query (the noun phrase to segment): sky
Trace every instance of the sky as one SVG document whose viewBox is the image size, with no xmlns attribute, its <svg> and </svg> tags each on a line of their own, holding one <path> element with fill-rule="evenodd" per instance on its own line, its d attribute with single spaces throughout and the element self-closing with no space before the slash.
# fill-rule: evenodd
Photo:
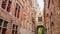
<svg viewBox="0 0 60 34">
<path fill-rule="evenodd" d="M 39 5 L 41 11 L 43 11 L 44 5 L 44 0 L 37 0 L 37 2 Z"/>
</svg>

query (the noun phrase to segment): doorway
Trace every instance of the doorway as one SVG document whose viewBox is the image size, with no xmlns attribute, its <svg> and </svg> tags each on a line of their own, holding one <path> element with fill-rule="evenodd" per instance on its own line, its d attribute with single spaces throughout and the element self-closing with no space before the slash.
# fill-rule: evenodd
<svg viewBox="0 0 60 34">
<path fill-rule="evenodd" d="M 38 26 L 37 29 L 37 34 L 44 34 L 44 26 Z"/>
</svg>

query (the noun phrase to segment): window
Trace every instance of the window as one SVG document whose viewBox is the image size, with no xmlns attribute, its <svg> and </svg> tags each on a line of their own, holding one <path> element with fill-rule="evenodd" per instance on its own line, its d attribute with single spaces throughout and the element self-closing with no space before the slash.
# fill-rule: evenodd
<svg viewBox="0 0 60 34">
<path fill-rule="evenodd" d="M 19 18 L 20 8 L 20 6 L 16 3 L 15 15 L 15 17 Z"/>
<path fill-rule="evenodd" d="M 36 19 L 32 18 L 32 21 L 35 25 L 35 20 Z"/>
<path fill-rule="evenodd" d="M 7 27 L 7 21 L 4 21 L 4 25 L 2 26 Z"/>
<path fill-rule="evenodd" d="M 0 19 L 0 26 L 2 26 L 2 21 L 4 20 Z"/>
<path fill-rule="evenodd" d="M 7 8 L 7 11 L 10 12 L 10 6 L 11 8 L 12 1 L 9 0 Z"/>
<path fill-rule="evenodd" d="M 15 18 L 17 16 L 18 6 L 17 2 L 16 4 L 15 14 Z"/>
<path fill-rule="evenodd" d="M 7 0 L 3 0 L 2 3 L 2 8 L 5 9 L 6 8 Z"/>
<path fill-rule="evenodd" d="M 14 30 L 12 30 L 12 34 L 14 34 Z"/>
<path fill-rule="evenodd" d="M 16 29 L 17 31 L 18 27 L 16 24 Z"/>
<path fill-rule="evenodd" d="M 0 33 L 1 31 L 1 26 L 0 28 Z"/>
<path fill-rule="evenodd" d="M 51 11 L 50 18 L 51 23 L 52 21 L 52 13 Z"/>
<path fill-rule="evenodd" d="M 4 19 L 0 19 L 0 25 L 1 23 L 0 28 L 0 34 L 3 33 L 1 34 L 6 34 L 7 28 L 7 23 L 9 22 L 2 20 Z"/>
<path fill-rule="evenodd" d="M 42 17 L 38 17 L 38 22 L 42 21 Z"/>
<path fill-rule="evenodd" d="M 50 5 L 50 0 L 48 0 L 48 9 Z"/>
<path fill-rule="evenodd" d="M 6 34 L 6 29 L 4 28 L 3 27 L 2 34 Z"/>
<path fill-rule="evenodd" d="M 13 29 L 15 29 L 15 25 L 13 25 Z"/>
<path fill-rule="evenodd" d="M 20 6 L 19 6 L 17 18 L 19 18 L 20 8 Z"/>
<path fill-rule="evenodd" d="M 17 8 L 18 4 L 16 4 L 15 15 L 16 18 Z"/>
<path fill-rule="evenodd" d="M 13 27 L 12 34 L 17 34 L 18 30 L 17 32 L 18 26 L 18 25 L 13 24 Z"/>
</svg>

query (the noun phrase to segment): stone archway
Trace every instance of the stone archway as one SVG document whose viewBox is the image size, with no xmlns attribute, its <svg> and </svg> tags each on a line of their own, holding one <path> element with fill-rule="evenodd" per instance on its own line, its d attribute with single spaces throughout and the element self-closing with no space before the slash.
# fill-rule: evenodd
<svg viewBox="0 0 60 34">
<path fill-rule="evenodd" d="M 44 26 L 40 25 L 41 26 L 37 26 L 37 34 L 44 34 L 44 30 L 45 30 Z"/>
</svg>

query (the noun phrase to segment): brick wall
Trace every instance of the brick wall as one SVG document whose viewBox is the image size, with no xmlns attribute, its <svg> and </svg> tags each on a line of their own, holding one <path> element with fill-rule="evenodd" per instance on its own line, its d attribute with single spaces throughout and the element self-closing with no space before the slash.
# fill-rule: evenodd
<svg viewBox="0 0 60 34">
<path fill-rule="evenodd" d="M 60 27 L 59 27 L 60 24 L 59 24 L 59 20 L 60 19 L 58 14 L 58 12 L 60 12 L 59 9 L 60 7 L 58 7 L 59 5 L 58 3 L 59 3 L 59 0 L 55 0 L 53 1 L 53 0 L 50 0 L 50 4 L 49 4 L 49 0 L 45 0 L 45 14 L 44 15 L 45 15 L 45 23 L 46 23 L 46 27 L 47 27 L 48 33 L 47 34 L 51 34 L 54 33 L 54 34 L 59 34 L 60 30 L 59 29 Z M 50 17 L 51 17 L 51 12 L 52 12 L 52 21 L 53 23 L 51 25 L 51 21 L 50 21 L 51 20 Z M 49 8 L 48 8 L 49 5 Z M 53 30 L 51 31 L 51 30 Z M 52 25 L 53 24 L 53 25 Z M 52 27 L 52 28 L 51 27 Z M 53 32 L 52 32 L 53 31 Z"/>
<path fill-rule="evenodd" d="M 32 26 L 31 25 L 33 24 L 31 20 L 32 20 L 31 14 L 32 12 L 32 8 L 30 4 L 30 0 L 23 1 L 21 0 L 12 0 L 12 3 L 10 8 L 10 12 L 7 11 L 8 1 L 10 0 L 7 1 L 6 8 L 4 10 L 1 6 L 2 6 L 2 1 L 4 0 L 0 0 L 0 13 L 0 17 L 4 19 L 2 20 L 7 20 L 8 22 L 7 28 L 8 26 L 7 31 L 6 33 L 9 34 L 9 33 L 12 34 L 12 32 L 13 24 L 18 25 L 18 34 L 21 32 L 20 29 L 20 28 L 25 29 L 32 32 L 32 27 L 31 29 Z M 20 11 L 19 14 L 19 18 L 15 17 L 16 4 L 16 3 L 20 6 L 20 10 L 19 8 Z M 34 26 L 33 25 L 33 27 L 34 27 Z"/>
</svg>

